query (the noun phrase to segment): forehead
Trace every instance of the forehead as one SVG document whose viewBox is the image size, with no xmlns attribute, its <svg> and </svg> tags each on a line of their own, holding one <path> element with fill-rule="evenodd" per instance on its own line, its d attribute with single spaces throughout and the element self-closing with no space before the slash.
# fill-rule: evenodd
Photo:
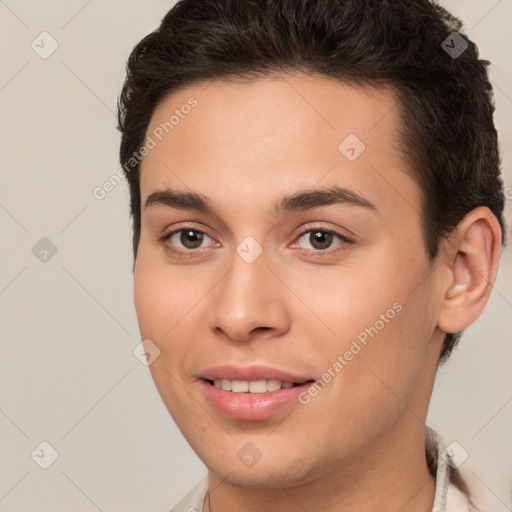
<svg viewBox="0 0 512 512">
<path fill-rule="evenodd" d="M 144 158 L 141 165 L 141 193 L 143 199 L 153 192 L 167 187 L 191 190 L 217 199 L 223 203 L 239 199 L 241 205 L 254 206 L 262 200 L 273 204 L 279 195 L 310 187 L 340 185 L 365 194 L 372 203 L 396 203 L 401 195 L 409 196 L 410 202 L 415 203 L 419 197 L 416 185 L 407 172 L 407 166 L 397 142 L 401 121 L 394 96 L 390 90 L 356 85 L 317 75 L 290 75 L 239 82 L 217 80 L 191 85 L 165 97 L 156 108 L 145 134 L 154 139 L 155 146 Z"/>
</svg>

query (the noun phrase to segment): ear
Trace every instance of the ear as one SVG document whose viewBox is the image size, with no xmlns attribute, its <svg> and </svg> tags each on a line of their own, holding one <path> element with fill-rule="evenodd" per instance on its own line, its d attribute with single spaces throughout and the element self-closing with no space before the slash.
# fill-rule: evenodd
<svg viewBox="0 0 512 512">
<path fill-rule="evenodd" d="M 502 233 L 499 223 L 493 213 L 486 207 L 478 207 L 467 214 L 457 227 L 452 237 L 447 240 L 445 245 L 446 253 L 443 263 L 446 267 L 446 277 L 443 281 L 441 291 L 443 295 L 439 311 L 438 326 L 441 330 L 447 333 L 453 333 L 463 330 L 471 324 L 479 317 L 488 301 L 495 280 L 500 258 Z"/>
</svg>

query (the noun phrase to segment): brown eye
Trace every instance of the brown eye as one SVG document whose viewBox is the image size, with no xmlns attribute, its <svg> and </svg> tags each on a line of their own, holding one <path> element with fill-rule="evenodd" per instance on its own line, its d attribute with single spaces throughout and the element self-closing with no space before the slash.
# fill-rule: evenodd
<svg viewBox="0 0 512 512">
<path fill-rule="evenodd" d="M 203 234 L 192 230 L 181 230 L 180 241 L 186 248 L 193 249 L 200 247 L 203 240 Z"/>
<path fill-rule="evenodd" d="M 305 232 L 300 236 L 298 240 L 305 238 L 311 247 L 301 247 L 308 249 L 312 248 L 313 250 L 324 251 L 327 249 L 331 248 L 334 238 L 336 237 L 342 241 L 340 242 L 349 242 L 346 238 L 339 234 L 330 231 L 317 229 L 313 229 Z M 309 235 L 307 238 L 304 236 Z"/>
<path fill-rule="evenodd" d="M 178 246 L 178 250 L 182 248 L 191 250 L 200 248 L 202 244 L 205 239 L 205 237 L 210 238 L 209 236 L 202 232 L 197 230 L 189 229 L 180 229 L 182 230 L 175 231 L 169 234 L 165 239 L 172 243 L 170 245 Z"/>
<path fill-rule="evenodd" d="M 333 234 L 328 232 L 320 231 L 311 231 L 310 234 L 309 240 L 314 249 L 318 249 L 320 250 L 327 249 L 332 244 L 333 238 Z"/>
</svg>

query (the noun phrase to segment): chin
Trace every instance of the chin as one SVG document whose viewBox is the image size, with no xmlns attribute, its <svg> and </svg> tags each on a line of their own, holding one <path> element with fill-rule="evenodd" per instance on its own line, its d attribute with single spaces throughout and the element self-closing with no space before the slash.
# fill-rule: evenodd
<svg viewBox="0 0 512 512">
<path fill-rule="evenodd" d="M 225 454 L 221 455 L 220 460 L 213 456 L 202 457 L 203 454 L 198 454 L 210 472 L 216 475 L 218 479 L 236 487 L 257 489 L 262 488 L 269 489 L 292 488 L 307 484 L 317 479 L 321 472 L 321 465 L 306 464 L 300 455 L 295 454 L 293 459 L 286 460 L 283 454 L 276 454 L 272 457 L 265 460 L 263 456 L 253 467 L 247 467 L 234 456 L 234 463 L 227 464 Z"/>
<path fill-rule="evenodd" d="M 226 473 L 222 473 L 209 469 L 213 473 L 221 480 L 229 485 L 242 488 L 263 489 L 273 489 L 292 488 L 308 483 L 315 478 L 303 478 L 297 480 L 293 479 L 287 474 L 282 474 L 274 469 L 270 474 L 265 470 L 261 470 L 256 473 L 250 470 L 238 472 L 231 468 L 231 472 Z"/>
</svg>

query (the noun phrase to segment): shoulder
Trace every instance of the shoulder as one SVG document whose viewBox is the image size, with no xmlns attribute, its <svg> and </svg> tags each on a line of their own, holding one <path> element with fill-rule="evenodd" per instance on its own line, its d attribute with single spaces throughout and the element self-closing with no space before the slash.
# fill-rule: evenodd
<svg viewBox="0 0 512 512">
<path fill-rule="evenodd" d="M 203 507 L 203 502 L 205 498 L 208 487 L 208 477 L 205 477 L 197 486 L 178 503 L 172 508 L 170 512 L 201 512 Z"/>
</svg>

